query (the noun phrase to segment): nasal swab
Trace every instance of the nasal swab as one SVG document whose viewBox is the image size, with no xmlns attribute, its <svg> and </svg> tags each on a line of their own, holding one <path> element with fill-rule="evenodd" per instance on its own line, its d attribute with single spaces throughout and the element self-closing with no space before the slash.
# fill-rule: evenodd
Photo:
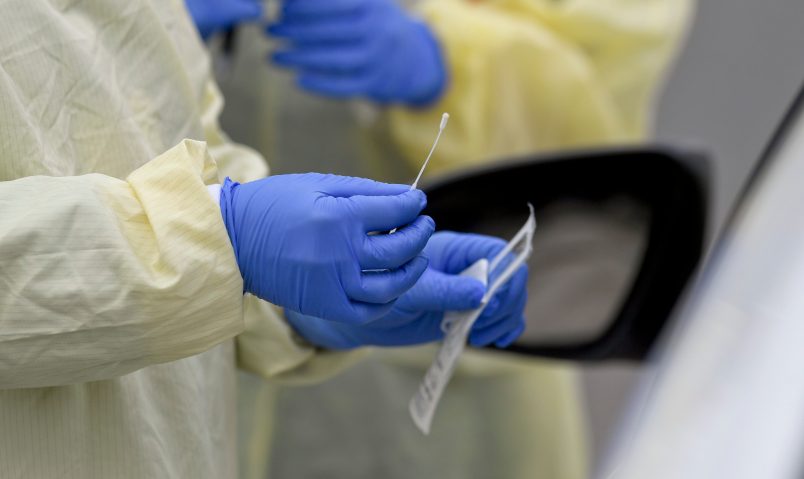
<svg viewBox="0 0 804 479">
<path fill-rule="evenodd" d="M 420 180 L 437 146 L 441 136 L 443 132 L 447 125 L 449 118 L 449 114 L 445 112 L 442 116 L 440 124 L 438 133 L 430 150 L 428 155 L 415 180 L 408 190 L 411 191 L 417 188 L 419 180 Z M 396 232 L 398 228 L 395 228 L 388 233 L 392 234 Z"/>
<path fill-rule="evenodd" d="M 422 176 L 437 146 L 441 136 L 443 132 L 446 127 L 450 117 L 448 113 L 443 113 L 438 133 L 433 144 L 429 153 L 413 184 L 411 185 L 410 190 L 413 190 L 417 188 L 418 183 Z"/>
</svg>

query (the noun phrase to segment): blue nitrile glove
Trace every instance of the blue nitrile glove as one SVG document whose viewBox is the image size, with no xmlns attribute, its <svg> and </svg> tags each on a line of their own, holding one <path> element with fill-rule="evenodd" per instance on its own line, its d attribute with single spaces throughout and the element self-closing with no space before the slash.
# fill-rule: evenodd
<svg viewBox="0 0 804 479">
<path fill-rule="evenodd" d="M 396 102 L 416 106 L 431 103 L 441 95 L 446 83 L 446 74 L 441 50 L 433 34 L 425 24 L 409 16 L 392 0 L 283 0 L 280 20 L 268 29 L 269 33 L 287 41 L 286 50 L 275 53 L 273 57 L 275 64 L 299 71 L 298 83 L 301 87 L 315 93 L 336 97 L 365 97 L 380 103 Z"/>
<path fill-rule="evenodd" d="M 480 305 L 485 289 L 480 281 L 456 275 L 481 258 L 491 259 L 506 245 L 502 240 L 488 236 L 447 232 L 439 232 L 432 236 L 424 252 L 430 260 L 430 266 L 413 288 L 401 297 L 388 315 L 373 322 L 360 325 L 338 323 L 287 311 L 286 315 L 289 322 L 302 337 L 316 345 L 330 349 L 349 349 L 365 345 L 388 346 L 402 346 L 432 342 L 443 338 L 441 324 L 445 311 L 474 309 Z M 525 329 L 523 313 L 527 298 L 527 269 L 524 265 L 493 298 L 473 327 L 469 341 L 474 346 L 483 346 L 494 343 L 499 347 L 508 347 Z"/>
<path fill-rule="evenodd" d="M 256 20 L 262 17 L 262 2 L 258 0 L 185 0 L 186 6 L 201 36 L 206 39 L 215 33 L 232 27 L 244 22 Z"/>
<path fill-rule="evenodd" d="M 412 287 L 427 268 L 428 260 L 420 255 L 434 230 L 433 219 L 418 214 L 426 204 L 425 194 L 418 190 L 408 191 L 408 185 L 391 185 L 365 179 L 311 173 L 292 175 L 279 175 L 240 185 L 227 179 L 222 187 L 220 203 L 224 219 L 244 282 L 245 291 L 287 309 L 335 321 L 360 324 L 385 316 L 398 298 Z M 387 231 L 401 226 L 395 234 L 368 235 L 369 231 Z"/>
</svg>

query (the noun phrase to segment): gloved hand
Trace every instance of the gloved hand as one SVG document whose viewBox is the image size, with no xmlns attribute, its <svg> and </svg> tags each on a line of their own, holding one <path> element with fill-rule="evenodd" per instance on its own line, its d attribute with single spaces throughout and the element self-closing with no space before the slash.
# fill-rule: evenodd
<svg viewBox="0 0 804 479">
<path fill-rule="evenodd" d="M 298 71 L 298 82 L 301 87 L 315 93 L 336 97 L 366 97 L 378 103 L 398 102 L 413 105 L 425 105 L 437 99 L 445 88 L 446 76 L 441 50 L 434 36 L 425 24 L 409 16 L 392 0 L 283 0 L 280 21 L 268 28 L 269 33 L 288 42 L 287 49 L 273 54 L 275 64 Z"/>
<path fill-rule="evenodd" d="M 225 224 L 244 280 L 244 291 L 290 310 L 331 320 L 357 324 L 368 322 L 387 315 L 398 298 L 412 287 L 427 268 L 428 260 L 420 255 L 434 230 L 432 218 L 418 215 L 426 203 L 425 194 L 418 190 L 408 191 L 409 186 L 386 184 L 364 179 L 310 173 L 298 175 L 279 175 L 240 185 L 227 179 L 222 187 L 220 202 Z M 385 231 L 401 227 L 394 235 L 369 235 L 368 232 Z"/>
<path fill-rule="evenodd" d="M 373 322 L 359 325 L 339 323 L 286 311 L 287 319 L 300 335 L 313 344 L 330 349 L 349 349 L 366 345 L 389 346 L 401 346 L 425 343 L 442 339 L 441 322 L 446 311 L 474 309 L 479 306 L 486 289 L 478 280 L 456 275 L 481 258 L 491 259 L 506 245 L 503 241 L 489 236 L 440 232 L 433 235 L 424 251 L 431 264 L 414 287 L 400 298 L 388 315 Z M 524 265 L 493 297 L 471 331 L 469 341 L 472 346 L 483 346 L 493 343 L 502 348 L 509 346 L 525 329 L 523 313 L 527 298 L 527 269 Z"/>
<path fill-rule="evenodd" d="M 262 17 L 262 4 L 260 0 L 185 0 L 186 6 L 201 36 L 206 39 L 216 32 L 227 29 L 240 23 L 258 19 Z"/>
</svg>

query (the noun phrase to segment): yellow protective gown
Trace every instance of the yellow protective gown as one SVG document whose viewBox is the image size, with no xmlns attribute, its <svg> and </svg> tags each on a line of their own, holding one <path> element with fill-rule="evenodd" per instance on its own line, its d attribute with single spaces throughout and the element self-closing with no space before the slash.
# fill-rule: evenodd
<svg viewBox="0 0 804 479">
<path fill-rule="evenodd" d="M 242 55 L 233 61 L 228 96 L 235 96 L 240 109 L 228 119 L 240 136 L 272 155 L 282 171 L 330 170 L 402 182 L 413 178 L 432 142 L 442 111 L 453 115 L 427 175 L 516 155 L 578 147 L 637 142 L 650 135 L 654 97 L 690 16 L 692 0 L 422 0 L 413 7 L 433 29 L 444 50 L 449 74 L 449 87 L 440 101 L 423 109 L 388 108 L 361 138 L 355 132 L 362 122 L 337 103 L 305 97 L 289 90 L 287 77 L 272 71 L 254 72 L 256 62 L 262 62 L 265 47 L 256 32 L 239 45 Z M 471 352 L 464 357 L 438 411 L 431 437 L 422 438 L 412 426 L 405 407 L 434 352 L 432 347 L 381 353 L 344 376 L 311 388 L 277 390 L 244 377 L 241 386 L 246 393 L 242 419 L 248 445 L 244 459 L 246 478 L 266 478 L 267 452 L 271 449 L 270 477 L 421 477 L 580 478 L 588 475 L 581 400 L 574 370 L 547 362 L 513 360 L 508 356 Z M 394 162 L 400 151 L 406 173 Z M 260 422 L 250 421 L 254 410 L 262 412 Z M 392 150 L 385 138 L 390 137 L 398 151 Z M 264 413 L 277 407 L 277 415 Z"/>
<path fill-rule="evenodd" d="M 231 478 L 237 475 L 235 395 L 236 358 L 245 368 L 269 377 L 305 378 L 325 374 L 349 356 L 318 355 L 314 349 L 297 341 L 274 306 L 242 295 L 242 281 L 219 211 L 206 188 L 226 173 L 243 181 L 267 174 L 264 160 L 252 151 L 229 143 L 216 124 L 222 101 L 210 78 L 208 58 L 179 0 L 90 0 L 79 2 L 56 0 L 7 0 L 0 3 L 5 14 L 0 21 L 0 297 L 0 478 Z"/>
<path fill-rule="evenodd" d="M 660 82 L 690 18 L 693 0 L 427 0 L 419 2 L 417 10 L 437 34 L 447 59 L 450 85 L 445 95 L 435 104 L 423 110 L 396 108 L 390 112 L 391 132 L 410 162 L 419 166 L 424 151 L 428 148 L 442 111 L 450 112 L 449 134 L 445 135 L 428 173 L 434 173 L 488 160 L 541 151 L 641 141 L 651 132 L 653 103 Z"/>
</svg>

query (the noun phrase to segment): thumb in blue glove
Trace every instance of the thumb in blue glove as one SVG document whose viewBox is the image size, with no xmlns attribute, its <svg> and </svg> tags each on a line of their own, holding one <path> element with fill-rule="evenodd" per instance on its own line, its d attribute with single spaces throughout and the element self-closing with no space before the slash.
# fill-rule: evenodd
<svg viewBox="0 0 804 479">
<path fill-rule="evenodd" d="M 480 258 L 492 259 L 506 244 L 501 240 L 489 236 L 443 232 L 434 234 L 423 253 L 430 258 L 430 266 L 413 288 L 399 299 L 389 314 L 373 322 L 359 325 L 337 323 L 290 312 L 286 313 L 288 321 L 305 339 L 318 346 L 339 350 L 355 348 L 366 345 L 385 346 L 405 346 L 436 341 L 443 338 L 441 324 L 445 312 L 475 309 L 480 305 L 486 288 L 478 280 L 457 275 Z M 499 347 L 507 347 L 524 331 L 525 323 L 523 313 L 526 301 L 527 269 L 524 267 L 517 271 L 509 283 L 496 294 L 475 324 L 470 335 L 470 345 L 483 346 L 494 343 Z"/>
<path fill-rule="evenodd" d="M 423 23 L 411 17 L 392 0 L 284 0 L 280 21 L 268 28 L 270 34 L 286 41 L 286 48 L 273 55 L 275 64 L 298 71 L 298 84 L 306 90 L 323 95 L 342 98 L 364 97 L 380 103 L 401 103 L 417 106 L 433 103 L 442 93 L 446 84 L 446 74 L 441 49 L 430 29 Z"/>
<path fill-rule="evenodd" d="M 225 223 L 244 282 L 245 291 L 292 311 L 340 322 L 365 323 L 387 315 L 397 299 L 413 286 L 426 269 L 428 260 L 420 255 L 434 229 L 432 218 L 418 215 L 426 203 L 426 196 L 419 190 L 410 191 L 407 185 L 390 185 L 363 179 L 310 173 L 299 175 L 280 175 L 240 185 L 227 179 L 222 187 L 220 201 Z M 401 227 L 394 235 L 369 235 L 376 231 L 385 231 Z"/>
<path fill-rule="evenodd" d="M 474 309 L 480 305 L 485 289 L 482 283 L 471 278 L 448 275 L 428 268 L 419 281 L 407 294 L 402 296 L 388 315 L 373 322 L 360 325 L 354 325 L 321 320 L 315 317 L 286 312 L 289 323 L 307 340 L 316 345 L 336 350 L 350 349 L 366 345 L 383 346 L 404 346 L 427 343 L 441 339 L 443 335 L 440 325 L 445 311 Z"/>
<path fill-rule="evenodd" d="M 185 0 L 186 6 L 202 38 L 207 39 L 216 32 L 225 30 L 244 22 L 256 20 L 262 17 L 263 10 L 261 0 Z"/>
</svg>

